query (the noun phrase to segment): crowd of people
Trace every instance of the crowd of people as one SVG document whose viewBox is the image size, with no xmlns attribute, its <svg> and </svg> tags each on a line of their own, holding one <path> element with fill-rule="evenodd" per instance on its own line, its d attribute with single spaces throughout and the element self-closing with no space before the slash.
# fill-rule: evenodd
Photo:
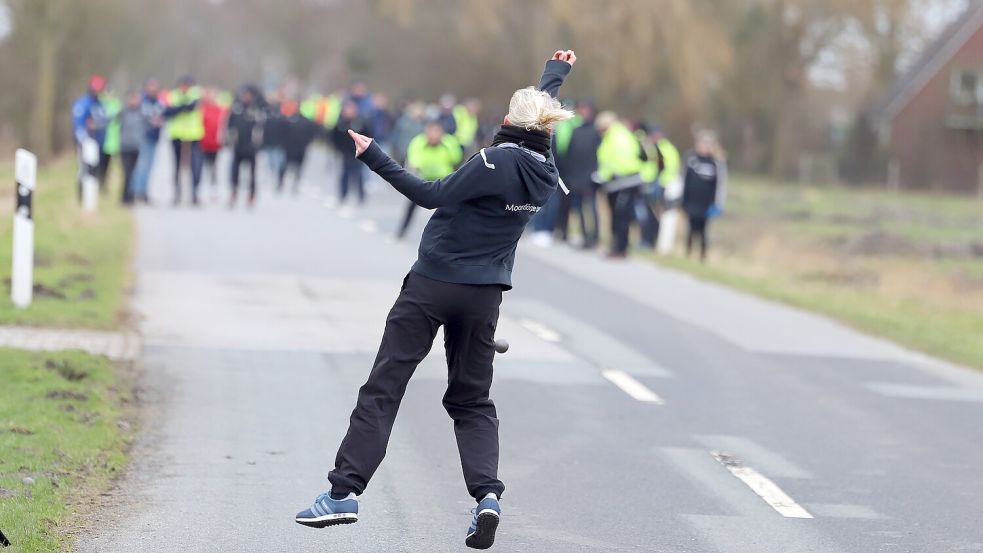
<svg viewBox="0 0 983 553">
<path fill-rule="evenodd" d="M 705 258 L 707 249 L 706 227 L 709 220 L 721 214 L 726 194 L 726 161 L 715 135 L 712 131 L 698 131 L 694 150 L 682 157 L 661 127 L 644 122 L 625 119 L 610 111 L 597 112 L 592 101 L 582 100 L 575 104 L 576 117 L 560 124 L 555 131 L 553 146 L 557 166 L 570 194 L 556 194 L 532 222 L 534 243 L 545 248 L 557 240 L 588 249 L 597 247 L 600 234 L 599 201 L 604 203 L 608 214 L 610 242 L 607 256 L 620 259 L 627 255 L 632 237 L 637 237 L 638 248 L 668 251 L 674 242 L 676 219 L 668 217 L 662 225 L 663 215 L 673 215 L 680 210 L 688 217 L 690 230 L 686 242 L 687 255 L 692 252 L 694 243 L 698 243 L 701 258 Z M 575 217 L 579 223 L 572 227 L 570 217 Z M 580 230 L 576 235 L 571 233 L 571 227 Z"/>
<path fill-rule="evenodd" d="M 200 204 L 200 184 L 205 177 L 217 191 L 219 152 L 225 148 L 230 155 L 228 204 L 234 208 L 243 196 L 248 206 L 255 204 L 257 192 L 257 159 L 263 154 L 277 191 L 298 190 L 309 145 L 320 139 L 334 151 L 338 177 L 336 203 L 366 201 L 365 168 L 357 159 L 348 128 L 375 139 L 401 164 L 427 181 L 447 177 L 479 150 L 496 129 L 495 121 L 482 118 L 480 102 L 471 98 L 460 102 L 447 94 L 434 103 L 406 102 L 393 106 L 384 94 L 372 94 L 364 83 L 355 82 L 346 90 L 326 95 L 314 94 L 301 98 L 282 89 L 268 93 L 248 83 L 232 93 L 198 85 L 191 76 L 181 77 L 169 91 L 154 79 L 147 80 L 141 90 L 130 90 L 121 101 L 108 88 L 103 76 L 91 76 L 87 91 L 73 105 L 73 127 L 77 147 L 94 140 L 100 153 L 98 163 L 80 168 L 95 175 L 103 191 L 112 158 L 118 156 L 123 174 L 122 201 L 126 206 L 138 202 L 149 203 L 148 185 L 161 139 L 167 137 L 173 152 L 173 203 L 178 206 L 186 196 L 192 205 Z M 564 193 L 556 193 L 531 221 L 533 243 L 545 248 L 558 241 L 591 250 L 600 246 L 602 213 L 607 213 L 609 242 L 608 257 L 625 258 L 634 239 L 639 248 L 669 250 L 675 240 L 676 214 L 682 212 L 688 220 L 687 255 L 697 246 L 702 259 L 707 255 L 707 224 L 722 212 L 726 191 L 726 160 L 715 136 L 710 130 L 697 132 L 694 149 L 683 157 L 659 126 L 620 117 L 612 111 L 597 111 L 592 100 L 571 102 L 577 116 L 556 127 L 552 145 L 553 155 L 564 185 Z M 409 201 L 396 230 L 396 238 L 405 237 L 417 206 Z M 182 186 L 182 168 L 189 167 L 190 186 Z"/>
</svg>

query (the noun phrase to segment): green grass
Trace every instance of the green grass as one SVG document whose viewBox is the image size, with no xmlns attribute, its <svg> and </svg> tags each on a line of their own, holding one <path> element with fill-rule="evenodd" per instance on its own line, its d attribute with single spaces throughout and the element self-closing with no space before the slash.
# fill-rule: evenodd
<svg viewBox="0 0 983 553">
<path fill-rule="evenodd" d="M 0 371 L 3 383 L 3 399 L 0 403 L 0 527 L 13 544 L 11 552 L 52 552 L 69 550 L 71 538 L 63 523 L 77 510 L 81 499 L 107 489 L 126 461 L 126 445 L 131 433 L 120 428 L 129 396 L 129 385 L 120 380 L 113 366 L 104 358 L 78 352 L 36 353 L 0 348 Z M 25 484 L 24 478 L 33 478 L 33 484 Z"/>
<path fill-rule="evenodd" d="M 791 185 L 738 176 L 731 183 L 726 215 L 711 226 L 711 259 L 705 264 L 676 257 L 652 257 L 657 263 L 742 290 L 830 316 L 867 333 L 884 337 L 908 347 L 983 370 L 983 252 L 983 201 L 975 198 L 923 193 L 892 193 L 880 190 Z"/>
<path fill-rule="evenodd" d="M 100 328 L 115 328 L 121 323 L 125 289 L 128 279 L 128 265 L 133 243 L 133 226 L 131 214 L 120 206 L 115 190 L 101 197 L 98 212 L 88 215 L 81 212 L 76 197 L 76 168 L 73 159 L 64 159 L 39 170 L 37 188 L 34 198 L 36 243 L 34 277 L 36 286 L 32 305 L 27 309 L 16 309 L 10 299 L 10 284 L 12 238 L 13 174 L 9 165 L 0 167 L 0 200 L 6 207 L 0 209 L 0 312 L 0 324 Z M 119 175 L 119 167 L 113 167 L 117 180 Z"/>
</svg>

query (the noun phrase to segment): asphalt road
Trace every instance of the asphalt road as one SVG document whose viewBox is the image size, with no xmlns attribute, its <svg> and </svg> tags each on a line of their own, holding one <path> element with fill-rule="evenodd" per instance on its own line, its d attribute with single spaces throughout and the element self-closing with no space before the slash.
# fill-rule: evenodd
<svg viewBox="0 0 983 553">
<path fill-rule="evenodd" d="M 511 341 L 511 350 L 497 359 L 494 393 L 501 421 L 503 479 L 508 487 L 496 550 L 539 552 L 619 551 L 781 553 L 983 551 L 983 375 L 929 359 L 797 310 L 748 297 L 637 261 L 614 263 L 566 247 L 543 250 L 521 243 L 514 290 L 506 294 L 499 334 Z M 183 551 L 461 551 L 473 504 L 463 484 L 450 420 L 439 405 L 447 377 L 439 343 L 410 383 L 385 461 L 362 499 L 359 524 L 322 530 L 300 527 L 291 518 L 322 491 L 357 392 L 371 365 L 387 312 L 415 255 L 415 238 L 397 244 L 388 239 L 404 199 L 377 183 L 368 207 L 352 212 L 326 208 L 310 194 L 333 181 L 319 155 L 311 161 L 301 196 L 276 198 L 265 186 L 254 211 L 209 204 L 200 209 L 140 208 L 136 306 L 145 340 L 141 389 L 148 411 L 133 463 L 107 511 L 77 539 L 82 552 Z M 163 166 L 153 189 L 162 201 L 170 197 Z M 426 219 L 418 214 L 415 237 Z"/>
</svg>

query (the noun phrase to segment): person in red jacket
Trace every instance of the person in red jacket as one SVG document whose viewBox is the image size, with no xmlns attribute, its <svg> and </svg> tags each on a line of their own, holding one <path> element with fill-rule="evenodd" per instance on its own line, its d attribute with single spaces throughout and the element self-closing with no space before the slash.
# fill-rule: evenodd
<svg viewBox="0 0 983 553">
<path fill-rule="evenodd" d="M 202 113 L 204 128 L 204 135 L 201 141 L 201 147 L 204 154 L 205 164 L 205 169 L 210 173 L 213 195 L 217 195 L 217 181 L 216 160 L 223 143 L 223 131 L 228 113 L 227 109 L 218 103 L 214 89 L 208 88 L 203 93 L 200 105 Z"/>
</svg>

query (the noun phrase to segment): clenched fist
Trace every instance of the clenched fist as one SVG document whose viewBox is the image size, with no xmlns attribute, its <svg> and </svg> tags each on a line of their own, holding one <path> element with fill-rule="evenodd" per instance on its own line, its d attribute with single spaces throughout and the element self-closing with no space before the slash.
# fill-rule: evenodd
<svg viewBox="0 0 983 553">
<path fill-rule="evenodd" d="M 551 59 L 554 60 L 562 61 L 571 65 L 572 67 L 575 63 L 577 59 L 574 50 L 557 50 Z"/>
</svg>

